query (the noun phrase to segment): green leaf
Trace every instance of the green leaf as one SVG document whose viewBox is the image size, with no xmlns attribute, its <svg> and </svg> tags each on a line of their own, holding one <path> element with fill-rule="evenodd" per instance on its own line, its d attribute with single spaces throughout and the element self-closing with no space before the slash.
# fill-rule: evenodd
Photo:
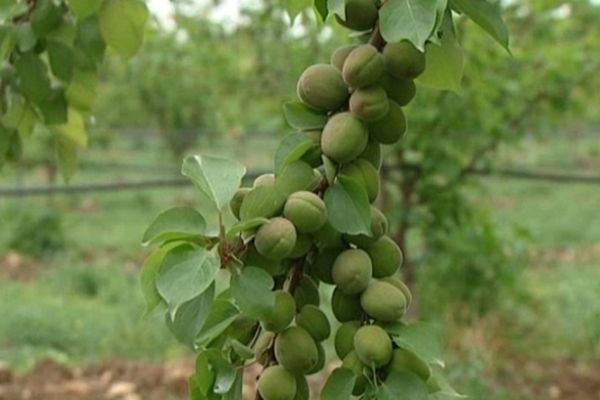
<svg viewBox="0 0 600 400">
<path fill-rule="evenodd" d="M 436 325 L 424 323 L 413 323 L 413 324 L 402 326 L 398 326 L 393 338 L 395 343 L 399 346 L 412 351 L 418 356 L 427 362 L 437 364 L 442 367 L 444 366 L 443 357 L 443 352 L 442 335 L 440 329 Z"/>
<path fill-rule="evenodd" d="M 50 98 L 39 103 L 39 108 L 47 125 L 51 125 L 64 124 L 68 122 L 68 113 L 67 102 L 65 98 L 64 91 L 61 89 L 53 89 Z"/>
<path fill-rule="evenodd" d="M 143 245 L 147 245 L 153 243 L 169 241 L 179 239 L 183 239 L 199 237 L 204 234 L 206 226 L 206 222 L 200 213 L 192 208 L 186 207 L 176 207 L 165 211 L 158 215 L 144 233 L 142 241 Z"/>
<path fill-rule="evenodd" d="M 78 158 L 78 150 L 79 146 L 72 140 L 66 137 L 60 136 L 56 136 L 56 151 L 59 169 L 65 181 L 69 181 L 78 168 L 79 161 Z"/>
<path fill-rule="evenodd" d="M 250 347 L 243 344 L 237 340 L 236 339 L 232 339 L 229 341 L 229 345 L 234 352 L 236 354 L 243 360 L 248 360 L 254 357 L 254 351 Z"/>
<path fill-rule="evenodd" d="M 215 380 L 213 388 L 214 393 L 222 395 L 229 392 L 234 385 L 235 382 L 238 375 L 237 372 L 238 368 L 227 361 L 219 351 L 215 349 L 210 350 L 205 352 L 211 366 L 211 367 L 215 374 Z"/>
<path fill-rule="evenodd" d="M 211 202 L 218 210 L 223 210 L 228 204 L 241 184 L 241 180 L 246 172 L 245 167 L 237 162 L 225 158 L 202 155 L 193 155 L 185 158 L 182 168 L 182 174 L 190 179 L 196 186 Z"/>
<path fill-rule="evenodd" d="M 269 312 L 274 306 L 275 297 L 272 291 L 274 284 L 273 277 L 262 269 L 250 266 L 244 267 L 239 275 L 233 275 L 231 282 L 231 293 L 241 311 L 246 315 L 253 318 L 259 319 Z"/>
<path fill-rule="evenodd" d="M 451 30 L 445 31 L 441 39 L 441 45 L 431 44 L 427 44 L 426 49 L 426 71 L 417 79 L 420 83 L 438 90 L 450 90 L 455 92 L 459 92 L 463 73 L 463 51 Z"/>
<path fill-rule="evenodd" d="M 338 15 L 341 19 L 345 21 L 346 19 L 346 13 L 345 0 L 327 0 L 327 7 L 330 13 Z"/>
<path fill-rule="evenodd" d="M 130 58 L 136 53 L 142 44 L 145 26 L 149 13 L 145 3 L 139 0 L 105 0 L 99 13 L 99 19 L 100 29 L 105 42 L 124 58 Z"/>
<path fill-rule="evenodd" d="M 208 344 L 225 331 L 236 319 L 240 314 L 238 308 L 230 301 L 225 299 L 217 298 L 214 302 L 208 317 L 196 340 L 197 344 L 202 346 Z"/>
<path fill-rule="evenodd" d="M 294 22 L 296 16 L 300 14 L 306 8 L 310 7 L 312 0 L 287 0 L 284 4 L 285 9 L 289 16 L 292 23 Z"/>
<path fill-rule="evenodd" d="M 290 101 L 283 104 L 283 109 L 286 120 L 291 127 L 301 130 L 313 130 L 320 129 L 324 127 L 328 119 L 327 115 L 311 109 L 299 101 Z"/>
<path fill-rule="evenodd" d="M 307 382 L 306 378 L 302 374 L 298 373 L 295 377 L 296 377 L 296 387 L 297 385 L 296 395 L 293 400 L 310 400 L 310 389 Z"/>
<path fill-rule="evenodd" d="M 240 209 L 240 220 L 245 221 L 260 217 L 269 218 L 280 212 L 283 207 L 287 197 L 276 187 L 271 187 L 261 186 L 253 189 L 249 192 L 245 196 Z"/>
<path fill-rule="evenodd" d="M 400 399 L 407 400 L 427 400 L 428 396 L 428 392 L 426 387 L 422 380 L 415 375 L 409 372 L 399 371 L 392 371 L 380 386 L 376 398 L 378 400 L 396 400 Z"/>
<path fill-rule="evenodd" d="M 235 224 L 228 230 L 226 234 L 226 238 L 230 240 L 234 238 L 238 233 L 246 231 L 253 229 L 262 225 L 268 221 L 268 219 L 262 217 L 253 218 L 248 220 L 241 221 Z"/>
<path fill-rule="evenodd" d="M 452 8 L 466 15 L 481 27 L 509 52 L 509 34 L 501 15 L 501 12 L 499 7 L 490 3 L 486 0 L 450 0 L 450 4 Z"/>
<path fill-rule="evenodd" d="M 314 0 L 314 2 L 313 6 L 321 20 L 323 22 L 326 20 L 329 12 L 328 9 L 328 1 L 326 0 Z"/>
<path fill-rule="evenodd" d="M 69 0 L 70 9 L 75 15 L 79 19 L 83 19 L 96 13 L 100 8 L 104 0 Z"/>
<path fill-rule="evenodd" d="M 88 113 L 91 112 L 94 106 L 96 97 L 97 79 L 97 75 L 95 71 L 89 70 L 76 69 L 73 74 L 65 93 L 68 100 L 71 106 L 84 113 Z"/>
<path fill-rule="evenodd" d="M 180 245 L 170 250 L 163 260 L 156 281 L 156 287 L 161 296 L 167 303 L 171 310 L 175 310 L 182 304 L 194 298 L 207 289 L 213 282 L 220 265 L 219 259 L 214 253 L 203 248 L 195 248 L 189 245 Z"/>
<path fill-rule="evenodd" d="M 332 372 L 322 390 L 320 397 L 321 400 L 347 400 L 351 398 L 353 389 L 355 382 L 355 378 L 354 374 L 351 370 L 344 368 L 338 368 Z"/>
<path fill-rule="evenodd" d="M 196 359 L 194 376 L 192 377 L 196 378 L 194 383 L 195 389 L 197 389 L 203 397 L 201 398 L 204 400 L 206 395 L 211 391 L 215 378 L 215 374 L 211 366 L 208 358 L 204 352 L 200 352 L 197 356 Z"/>
<path fill-rule="evenodd" d="M 20 81 L 22 92 L 32 101 L 36 103 L 40 102 L 49 98 L 51 94 L 50 83 L 46 64 L 36 55 L 32 53 L 25 53 L 16 60 L 15 65 Z"/>
<path fill-rule="evenodd" d="M 85 148 L 87 145 L 87 136 L 84 119 L 78 112 L 70 108 L 67 113 L 68 117 L 67 122 L 64 124 L 52 126 L 53 132 L 62 137 L 67 138 L 79 146 Z"/>
<path fill-rule="evenodd" d="M 438 0 L 391 0 L 384 3 L 379 11 L 380 25 L 382 36 L 388 42 L 393 43 L 405 40 L 412 42 L 415 47 L 422 51 L 424 50 L 425 43 L 429 38 L 435 25 L 438 5 Z"/>
<path fill-rule="evenodd" d="M 20 51 L 24 53 L 29 51 L 33 49 L 37 42 L 37 37 L 31 26 L 30 22 L 25 22 L 17 27 L 16 32 L 16 40 L 17 46 Z"/>
<path fill-rule="evenodd" d="M 467 398 L 468 396 L 458 393 L 450 384 L 442 373 L 442 372 L 436 369 L 432 369 L 432 375 L 430 379 L 433 382 L 434 386 L 439 386 L 440 390 L 429 396 L 436 400 L 441 400 L 461 398 Z"/>
<path fill-rule="evenodd" d="M 47 40 L 47 46 L 48 56 L 51 70 L 54 75 L 59 79 L 66 82 L 70 81 L 73 73 L 74 63 L 74 53 L 73 49 L 61 41 L 55 40 Z"/>
<path fill-rule="evenodd" d="M 274 167 L 275 175 L 279 175 L 284 168 L 291 162 L 298 160 L 309 150 L 313 147 L 313 143 L 305 134 L 299 133 L 293 133 L 284 137 L 277 148 L 274 159 Z"/>
<path fill-rule="evenodd" d="M 34 10 L 31 16 L 31 25 L 33 30 L 38 37 L 43 37 L 58 27 L 62 21 L 62 12 L 59 6 L 55 5 L 53 0 L 38 0 L 35 4 Z"/>
<path fill-rule="evenodd" d="M 243 386 L 243 371 L 240 369 L 236 369 L 236 373 L 234 381 L 227 393 L 223 394 L 223 400 L 243 400 L 243 396 L 242 392 Z"/>
<path fill-rule="evenodd" d="M 333 183 L 337 175 L 337 171 L 338 167 L 337 164 L 330 159 L 326 156 L 322 154 L 322 158 L 325 171 L 325 175 L 327 180 L 329 184 Z"/>
<path fill-rule="evenodd" d="M 214 299 L 215 287 L 214 282 L 203 292 L 194 298 L 180 305 L 172 318 L 167 315 L 167 326 L 178 340 L 192 348 L 196 337 L 204 324 L 208 316 Z"/>
<path fill-rule="evenodd" d="M 335 183 L 326 190 L 324 199 L 328 212 L 330 224 L 339 232 L 349 234 L 363 234 L 370 235 L 370 207 L 368 197 L 366 191 L 358 184 L 354 180 L 339 176 Z"/>
<path fill-rule="evenodd" d="M 140 274 L 140 286 L 146 302 L 146 305 L 144 315 L 148 315 L 162 300 L 156 288 L 155 281 L 159 271 L 161 263 L 168 252 L 173 246 L 173 245 L 158 249 L 146 258 L 142 267 Z"/>
<path fill-rule="evenodd" d="M 104 58 L 106 44 L 101 32 L 98 18 L 94 16 L 81 21 L 77 26 L 77 32 L 75 40 L 75 44 L 80 51 L 88 57 L 93 65 L 98 65 Z"/>
</svg>

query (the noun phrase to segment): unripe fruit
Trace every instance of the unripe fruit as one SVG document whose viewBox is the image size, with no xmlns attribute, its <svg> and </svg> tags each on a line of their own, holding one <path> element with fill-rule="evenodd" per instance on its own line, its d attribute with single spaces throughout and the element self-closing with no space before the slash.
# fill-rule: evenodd
<svg viewBox="0 0 600 400">
<path fill-rule="evenodd" d="M 368 236 L 364 234 L 354 235 L 345 235 L 344 238 L 349 242 L 356 245 L 361 248 L 365 249 L 374 243 L 386 233 L 388 225 L 387 219 L 383 213 L 375 206 L 371 205 L 370 208 L 370 229 L 373 236 Z"/>
<path fill-rule="evenodd" d="M 348 89 L 342 78 L 340 71 L 333 66 L 328 64 L 316 64 L 309 67 L 303 72 L 298 81 L 297 90 L 298 97 L 308 106 L 317 110 L 330 111 L 334 111 L 340 109 L 345 103 L 348 96 Z"/>
<path fill-rule="evenodd" d="M 382 158 L 381 145 L 374 141 L 369 141 L 363 152 L 359 156 L 359 158 L 369 161 L 378 171 L 381 167 L 383 159 Z"/>
<path fill-rule="evenodd" d="M 407 306 L 408 307 L 412 301 L 412 295 L 408 286 L 397 277 L 393 276 L 389 276 L 391 277 L 386 277 L 381 279 L 381 281 L 386 282 L 391 284 L 401 291 L 403 293 L 406 300 Z"/>
<path fill-rule="evenodd" d="M 342 250 L 343 249 L 337 248 L 327 248 L 323 249 L 317 253 L 311 265 L 310 269 L 319 280 L 325 283 L 330 284 L 334 284 L 332 273 L 333 264 L 335 260 Z"/>
<path fill-rule="evenodd" d="M 389 370 L 404 371 L 408 371 L 420 377 L 423 381 L 427 381 L 431 376 L 431 369 L 428 364 L 415 355 L 414 353 L 402 348 L 398 348 L 393 351 L 392 360 L 389 366 Z"/>
<path fill-rule="evenodd" d="M 326 355 L 325 350 L 322 344 L 321 343 L 317 343 L 318 357 L 318 359 L 314 366 L 307 372 L 307 375 L 311 375 L 321 371 L 324 368 L 326 359 Z"/>
<path fill-rule="evenodd" d="M 271 345 L 275 336 L 275 334 L 271 332 L 263 331 L 259 336 L 254 346 L 254 351 L 255 357 L 259 364 L 265 366 L 270 360 L 269 353 Z"/>
<path fill-rule="evenodd" d="M 340 171 L 340 175 L 354 179 L 360 186 L 364 188 L 368 196 L 370 202 L 374 202 L 379 193 L 380 185 L 379 176 L 378 172 L 372 164 L 366 160 L 359 158 L 344 166 Z"/>
<path fill-rule="evenodd" d="M 383 144 L 395 144 L 403 135 L 407 128 L 406 118 L 400 106 L 393 101 L 389 101 L 389 112 L 381 119 L 369 124 L 369 131 L 371 139 Z"/>
<path fill-rule="evenodd" d="M 331 302 L 332 311 L 337 320 L 341 322 L 346 322 L 360 319 L 363 314 L 360 301 L 360 296 L 348 295 L 344 294 L 340 289 L 336 287 L 333 292 Z"/>
<path fill-rule="evenodd" d="M 333 160 L 341 163 L 345 163 L 351 161 L 360 155 L 364 150 L 368 141 L 368 134 L 366 129 L 362 122 L 352 114 L 348 112 L 342 112 L 331 117 L 326 124 L 323 131 L 321 139 L 321 147 L 324 154 Z"/>
<path fill-rule="evenodd" d="M 385 66 L 389 74 L 398 79 L 413 79 L 419 76 L 425 69 L 425 54 L 416 49 L 409 41 L 402 41 L 397 43 L 388 43 L 383 50 L 383 57 Z"/>
<path fill-rule="evenodd" d="M 385 69 L 382 56 L 375 47 L 369 44 L 365 44 L 357 47 L 348 55 L 343 65 L 342 74 L 344 80 L 351 88 L 363 88 L 374 85 L 380 80 L 384 73 Z"/>
<path fill-rule="evenodd" d="M 346 17 L 344 21 L 336 15 L 337 22 L 351 30 L 363 31 L 371 29 L 374 25 L 377 19 L 378 11 L 374 0 L 348 0 L 344 3 L 346 4 L 345 13 Z"/>
<path fill-rule="evenodd" d="M 259 393 L 264 400 L 294 400 L 297 390 L 296 383 L 296 379 L 293 373 L 292 373 L 280 365 L 274 365 L 267 368 L 262 372 L 257 385 Z"/>
<path fill-rule="evenodd" d="M 271 275 L 274 276 L 278 276 L 284 274 L 288 269 L 286 265 L 280 260 L 275 260 L 269 259 L 258 253 L 255 246 L 251 246 L 248 250 L 243 257 L 244 265 L 255 266 L 263 269 Z"/>
<path fill-rule="evenodd" d="M 308 305 L 312 305 L 319 306 L 320 302 L 320 296 L 318 286 L 311 278 L 305 275 L 300 281 L 294 292 L 294 296 L 296 303 L 296 309 L 301 310 L 304 306 Z"/>
<path fill-rule="evenodd" d="M 341 325 L 336 332 L 334 340 L 334 345 L 337 356 L 342 360 L 354 349 L 354 337 L 361 325 L 358 321 L 350 321 Z"/>
<path fill-rule="evenodd" d="M 299 327 L 290 327 L 278 335 L 275 342 L 275 356 L 279 364 L 293 372 L 306 373 L 318 362 L 318 351 L 317 344 L 307 331 Z"/>
<path fill-rule="evenodd" d="M 322 153 L 320 145 L 321 141 L 321 130 L 311 130 L 304 132 L 306 135 L 313 143 L 313 147 L 304 154 L 301 159 L 312 167 L 315 168 L 322 164 L 322 159 L 321 157 Z"/>
<path fill-rule="evenodd" d="M 277 179 L 276 187 L 283 193 L 286 195 L 299 191 L 310 191 L 316 188 L 320 182 L 321 175 L 316 171 L 306 162 L 299 160 L 290 163 L 285 167 Z"/>
<path fill-rule="evenodd" d="M 295 244 L 294 248 L 288 257 L 293 259 L 294 258 L 298 258 L 306 255 L 311 248 L 313 244 L 312 238 L 306 234 L 297 234 L 296 244 Z"/>
<path fill-rule="evenodd" d="M 350 295 L 363 292 L 367 287 L 372 276 L 372 266 L 371 261 L 368 255 L 365 251 L 358 249 L 350 249 L 342 252 L 335 260 L 332 271 L 332 277 L 337 287 L 343 292 Z"/>
<path fill-rule="evenodd" d="M 359 359 L 368 366 L 380 367 L 389 363 L 392 357 L 392 342 L 387 332 L 380 327 L 375 325 L 369 325 L 360 327 L 354 337 L 354 349 Z"/>
<path fill-rule="evenodd" d="M 263 174 L 259 176 L 254 180 L 253 185 L 254 189 L 256 187 L 267 186 L 271 186 L 275 184 L 275 175 L 271 173 L 266 173 L 268 174 Z"/>
<path fill-rule="evenodd" d="M 274 260 L 281 260 L 290 254 L 294 248 L 297 236 L 294 226 L 288 219 L 277 217 L 270 220 L 259 228 L 254 240 L 254 244 L 258 252 L 266 258 Z"/>
<path fill-rule="evenodd" d="M 385 117 L 389 110 L 390 104 L 385 90 L 379 86 L 372 86 L 367 88 L 357 89 L 351 94 L 349 105 L 350 112 L 363 121 L 370 122 L 379 120 Z"/>
<path fill-rule="evenodd" d="M 441 391 L 442 389 L 440 383 L 435 375 L 432 375 L 426 383 L 426 386 L 429 394 L 435 393 Z"/>
<path fill-rule="evenodd" d="M 393 322 L 402 318 L 406 310 L 406 299 L 401 291 L 389 283 L 376 280 L 370 283 L 368 288 L 363 293 L 360 300 L 361 306 L 366 313 L 373 318 L 379 321 L 386 322 Z"/>
<path fill-rule="evenodd" d="M 365 366 L 360 360 L 357 355 L 355 351 L 351 351 L 347 356 L 343 358 L 342 367 L 351 370 L 354 374 L 355 378 L 355 382 L 354 387 L 352 393 L 354 396 L 358 396 L 365 392 L 366 386 L 368 382 L 366 377 L 364 375 Z"/>
<path fill-rule="evenodd" d="M 334 51 L 330 59 L 330 63 L 338 69 L 338 70 L 342 71 L 344 63 L 350 53 L 358 46 L 356 45 L 347 45 L 339 48 Z"/>
<path fill-rule="evenodd" d="M 239 220 L 240 218 L 240 210 L 243 200 L 245 196 L 251 189 L 249 188 L 239 188 L 234 195 L 232 199 L 229 204 L 231 212 L 235 217 L 235 218 Z"/>
<path fill-rule="evenodd" d="M 305 305 L 296 316 L 296 325 L 305 329 L 317 342 L 321 342 L 329 337 L 331 333 L 331 329 L 330 324 L 324 312 L 314 305 Z"/>
<path fill-rule="evenodd" d="M 294 318 L 296 308 L 294 299 L 290 293 L 282 290 L 278 290 L 274 292 L 275 300 L 274 307 L 265 318 L 261 321 L 261 325 L 264 330 L 274 332 L 278 332 L 283 330 L 291 323 Z"/>
<path fill-rule="evenodd" d="M 416 91 L 416 87 L 413 80 L 407 79 L 398 79 L 386 74 L 380 83 L 386 92 L 389 99 L 395 101 L 400 106 L 406 106 L 415 97 Z"/>
<path fill-rule="evenodd" d="M 373 277 L 377 278 L 381 278 L 393 275 L 403 263 L 403 255 L 401 250 L 397 244 L 388 236 L 383 236 L 367 248 L 366 250 L 372 262 L 373 272 Z"/>
<path fill-rule="evenodd" d="M 326 222 L 322 228 L 318 231 L 313 234 L 313 236 L 319 248 L 335 248 L 340 247 L 343 245 L 341 233 L 334 228 L 329 222 Z"/>
<path fill-rule="evenodd" d="M 314 193 L 306 191 L 298 191 L 289 196 L 284 207 L 284 216 L 292 222 L 296 228 L 298 232 L 307 233 L 312 233 L 317 231 L 322 228 L 327 221 L 326 207 L 324 201 Z"/>
</svg>

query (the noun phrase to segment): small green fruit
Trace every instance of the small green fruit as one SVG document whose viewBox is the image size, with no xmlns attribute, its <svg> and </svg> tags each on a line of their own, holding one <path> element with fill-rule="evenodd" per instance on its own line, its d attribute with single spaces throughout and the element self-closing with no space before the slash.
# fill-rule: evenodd
<svg viewBox="0 0 600 400">
<path fill-rule="evenodd" d="M 327 214 L 325 204 L 321 198 L 312 192 L 304 191 L 299 191 L 290 195 L 284 207 L 284 216 L 292 222 L 296 228 L 298 232 L 307 233 L 312 233 L 317 231 L 322 228 L 327 221 Z"/>
<path fill-rule="evenodd" d="M 359 156 L 359 158 L 364 159 L 368 161 L 378 170 L 381 168 L 383 159 L 382 156 L 381 145 L 374 141 L 369 141 L 363 152 Z"/>
<path fill-rule="evenodd" d="M 240 218 L 240 210 L 243 200 L 245 196 L 251 189 L 249 188 L 239 188 L 234 195 L 232 199 L 229 204 L 231 212 L 235 217 L 235 218 L 239 220 Z"/>
<path fill-rule="evenodd" d="M 393 351 L 392 361 L 389 366 L 390 370 L 403 371 L 408 371 L 420 377 L 423 381 L 427 382 L 431 376 L 431 369 L 428 364 L 418 357 L 412 352 L 402 348 L 398 348 Z"/>
<path fill-rule="evenodd" d="M 368 196 L 370 202 L 375 201 L 379 193 L 380 183 L 378 171 L 375 168 L 371 163 L 364 159 L 359 158 L 341 168 L 339 175 L 346 176 L 356 181 L 360 186 L 364 188 Z"/>
<path fill-rule="evenodd" d="M 314 365 L 318 362 L 318 350 L 317 345 L 314 340 L 307 331 L 299 327 L 289 327 L 277 336 L 275 343 L 275 356 L 279 364 L 293 372 L 306 373 L 311 370 Z"/>
<path fill-rule="evenodd" d="M 345 11 L 345 21 L 336 15 L 337 22 L 350 29 L 358 31 L 363 31 L 371 29 L 375 24 L 378 15 L 378 11 L 374 0 L 348 0 L 344 2 L 346 6 Z"/>
<path fill-rule="evenodd" d="M 407 127 L 406 119 L 400 106 L 393 101 L 389 101 L 389 110 L 385 117 L 369 124 L 369 131 L 371 139 L 372 139 L 382 144 L 394 144 L 401 138 L 406 131 Z"/>
<path fill-rule="evenodd" d="M 331 302 L 332 311 L 337 320 L 341 322 L 346 322 L 361 319 L 363 312 L 360 301 L 360 296 L 344 294 L 340 289 L 336 287 L 333 292 Z"/>
<path fill-rule="evenodd" d="M 395 276 L 389 276 L 391 277 L 386 277 L 381 279 L 381 281 L 386 282 L 391 284 L 401 291 L 404 295 L 406 299 L 407 304 L 407 308 L 409 306 L 412 301 L 412 295 L 408 286 L 397 277 Z"/>
<path fill-rule="evenodd" d="M 294 226 L 288 219 L 277 217 L 270 220 L 259 228 L 255 237 L 254 244 L 258 252 L 266 258 L 274 260 L 281 260 L 290 254 L 293 250 L 296 242 L 297 234 Z"/>
<path fill-rule="evenodd" d="M 400 106 L 406 106 L 415 97 L 416 91 L 416 87 L 413 80 L 409 79 L 398 79 L 386 74 L 382 80 L 381 84 L 387 94 L 389 99 L 395 101 Z"/>
<path fill-rule="evenodd" d="M 296 324 L 300 327 L 304 328 L 317 342 L 322 342 L 330 336 L 331 332 L 330 324 L 324 312 L 314 305 L 305 305 L 296 316 Z"/>
<path fill-rule="evenodd" d="M 392 342 L 387 332 L 380 327 L 375 325 L 369 325 L 359 328 L 354 337 L 354 349 L 360 361 L 369 366 L 381 367 L 389 363 L 392 357 Z"/>
<path fill-rule="evenodd" d="M 360 325 L 359 321 L 350 321 L 342 324 L 338 329 L 335 336 L 334 341 L 334 345 L 337 356 L 342 360 L 354 349 L 354 337 L 361 325 Z"/>
<path fill-rule="evenodd" d="M 259 364 L 265 366 L 270 360 L 269 354 L 270 348 L 275 336 L 274 332 L 263 331 L 259 336 L 254 346 L 254 351 L 255 357 Z"/>
<path fill-rule="evenodd" d="M 297 389 L 295 375 L 280 365 L 274 365 L 267 368 L 262 372 L 257 385 L 259 393 L 264 400 L 294 400 Z"/>
<path fill-rule="evenodd" d="M 339 48 L 334 51 L 330 59 L 330 63 L 334 66 L 340 71 L 342 71 L 344 63 L 350 53 L 358 46 L 356 45 L 347 45 Z"/>
<path fill-rule="evenodd" d="M 334 115 L 329 119 L 324 128 L 321 139 L 321 147 L 324 154 L 331 159 L 340 163 L 346 163 L 358 157 L 365 150 L 368 140 L 368 134 L 366 129 L 362 122 L 352 114 L 348 112 L 343 112 Z"/>
<path fill-rule="evenodd" d="M 354 235 L 345 235 L 344 238 L 349 242 L 358 246 L 359 248 L 366 249 L 374 243 L 386 233 L 388 225 L 387 219 L 383 213 L 375 206 L 371 205 L 370 210 L 371 222 L 370 227 L 372 236 L 368 236 L 364 234 Z"/>
<path fill-rule="evenodd" d="M 366 122 L 371 122 L 379 120 L 385 117 L 389 110 L 390 104 L 385 90 L 379 86 L 371 86 L 365 88 L 357 89 L 353 92 L 350 98 L 349 107 L 350 111 L 358 118 Z"/>
<path fill-rule="evenodd" d="M 378 321 L 387 322 L 395 322 L 402 318 L 406 310 L 406 299 L 401 291 L 389 283 L 381 281 L 375 280 L 370 283 L 368 287 L 361 296 L 361 305 L 364 311 L 370 316 Z"/>
<path fill-rule="evenodd" d="M 268 174 L 263 174 L 259 176 L 254 180 L 253 184 L 253 188 L 264 186 L 273 186 L 275 183 L 275 175 L 271 173 L 266 173 Z"/>
<path fill-rule="evenodd" d="M 363 88 L 374 85 L 380 80 L 384 73 L 385 69 L 382 56 L 375 47 L 369 44 L 365 44 L 357 47 L 350 52 L 343 65 L 342 76 L 347 85 L 353 88 Z"/>
<path fill-rule="evenodd" d="M 366 249 L 366 250 L 372 262 L 373 272 L 373 277 L 378 278 L 388 277 L 396 273 L 396 272 L 403 262 L 403 255 L 399 246 L 388 236 L 383 236 Z"/>
<path fill-rule="evenodd" d="M 307 375 L 311 375 L 320 372 L 324 368 L 326 360 L 326 355 L 325 350 L 322 344 L 321 343 L 317 343 L 318 356 L 318 360 L 316 364 L 308 371 Z"/>
<path fill-rule="evenodd" d="M 350 249 L 342 252 L 335 260 L 332 271 L 332 277 L 337 287 L 344 293 L 349 295 L 361 293 L 366 289 L 372 276 L 372 264 L 368 255 L 365 251 L 358 249 Z"/>
<path fill-rule="evenodd" d="M 273 217 L 281 213 L 287 197 L 276 187 L 269 187 L 261 186 L 250 190 L 244 197 L 239 211 L 240 219 L 245 221 L 254 218 L 261 217 L 268 218 Z"/>
<path fill-rule="evenodd" d="M 335 111 L 343 107 L 348 97 L 348 89 L 342 78 L 340 71 L 333 66 L 328 64 L 316 64 L 309 67 L 303 72 L 298 81 L 297 90 L 298 97 L 308 106 L 317 110 L 328 111 Z"/>
<path fill-rule="evenodd" d="M 275 303 L 273 308 L 267 316 L 260 322 L 264 330 L 274 332 L 279 332 L 286 328 L 293 321 L 296 308 L 294 299 L 290 293 L 282 290 L 278 290 L 274 292 L 275 299 Z"/>
<path fill-rule="evenodd" d="M 425 54 L 421 52 L 408 41 L 402 41 L 397 43 L 388 43 L 383 50 L 383 57 L 385 66 L 389 74 L 398 79 L 414 79 L 424 72 L 426 63 Z"/>
</svg>

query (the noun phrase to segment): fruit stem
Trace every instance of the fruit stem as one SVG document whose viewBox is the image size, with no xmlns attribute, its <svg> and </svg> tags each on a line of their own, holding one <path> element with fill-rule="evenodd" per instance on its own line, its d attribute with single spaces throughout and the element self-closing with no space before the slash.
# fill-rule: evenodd
<svg viewBox="0 0 600 400">
<path fill-rule="evenodd" d="M 386 42 L 382 36 L 380 31 L 379 22 L 377 22 L 372 33 L 370 38 L 369 39 L 368 43 L 375 47 L 380 51 L 382 50 L 386 43 Z"/>
</svg>

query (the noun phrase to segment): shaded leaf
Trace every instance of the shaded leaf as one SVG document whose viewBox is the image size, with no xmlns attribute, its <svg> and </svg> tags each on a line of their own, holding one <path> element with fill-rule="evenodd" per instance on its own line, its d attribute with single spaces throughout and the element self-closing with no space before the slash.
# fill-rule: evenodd
<svg viewBox="0 0 600 400">
<path fill-rule="evenodd" d="M 253 318 L 259 319 L 268 313 L 274 306 L 275 297 L 272 291 L 274 284 L 273 277 L 262 269 L 250 266 L 247 266 L 242 269 L 241 274 L 232 276 L 231 285 L 231 294 L 240 310 L 246 315 Z"/>
<path fill-rule="evenodd" d="M 354 374 L 351 370 L 344 368 L 338 368 L 332 372 L 322 390 L 320 397 L 321 400 L 347 400 L 351 398 L 353 389 L 355 382 L 355 378 Z"/>
<path fill-rule="evenodd" d="M 505 24 L 502 18 L 500 8 L 492 4 L 486 0 L 449 0 L 452 8 L 466 15 L 481 27 L 509 52 L 509 34 Z"/>
<path fill-rule="evenodd" d="M 363 234 L 370 235 L 370 207 L 368 197 L 366 191 L 358 184 L 353 180 L 341 176 L 325 191 L 324 200 L 327 207 L 330 223 L 338 232 L 349 234 Z"/>
<path fill-rule="evenodd" d="M 284 137 L 277 148 L 274 159 L 274 167 L 275 175 L 279 175 L 284 168 L 291 162 L 298 160 L 309 150 L 313 147 L 313 143 L 305 134 L 299 133 L 293 133 Z"/>
<path fill-rule="evenodd" d="M 225 299 L 217 298 L 214 302 L 204 326 L 197 337 L 197 344 L 204 345 L 209 343 L 224 332 L 236 319 L 240 315 L 237 307 L 230 301 Z"/>
<path fill-rule="evenodd" d="M 283 109 L 286 120 L 291 127 L 301 130 L 309 130 L 320 129 L 324 127 L 328 118 L 326 114 L 313 110 L 302 103 L 298 101 L 290 101 L 283 104 Z"/>
<path fill-rule="evenodd" d="M 194 298 L 180 305 L 172 317 L 167 314 L 167 326 L 178 340 L 189 347 L 193 348 L 194 342 L 197 335 L 200 331 L 208 316 L 214 299 L 215 287 L 214 282 L 203 292 Z"/>
<path fill-rule="evenodd" d="M 407 400 L 427 400 L 428 396 L 428 391 L 423 381 L 415 375 L 409 372 L 401 371 L 392 371 L 380 386 L 376 396 L 376 400 L 396 400 L 400 399 Z"/>
<path fill-rule="evenodd" d="M 49 98 L 51 94 L 50 83 L 46 64 L 36 55 L 32 53 L 27 53 L 22 55 L 16 60 L 15 65 L 20 81 L 20 85 L 23 93 L 32 101 L 36 103 L 40 102 Z"/>
<path fill-rule="evenodd" d="M 419 82 L 427 86 L 440 90 L 450 90 L 458 92 L 460 89 L 463 71 L 463 51 L 451 30 L 444 32 L 440 45 L 430 44 L 426 45 L 426 68 L 422 75 L 418 78 Z"/>
<path fill-rule="evenodd" d="M 268 219 L 262 217 L 254 218 L 236 223 L 227 231 L 226 235 L 227 239 L 231 240 L 233 238 L 239 233 L 259 227 L 268 221 Z"/>
<path fill-rule="evenodd" d="M 47 49 L 50 66 L 52 73 L 59 79 L 63 81 L 69 81 L 72 77 L 74 65 L 74 54 L 73 49 L 61 41 L 55 40 L 47 40 Z"/>
<path fill-rule="evenodd" d="M 328 7 L 328 1 L 326 0 L 314 0 L 314 4 L 313 5 L 321 21 L 324 22 L 327 18 L 329 12 Z"/>
<path fill-rule="evenodd" d="M 76 69 L 73 74 L 65 93 L 70 105 L 80 111 L 86 113 L 91 112 L 95 104 L 97 83 L 97 73 L 93 70 L 88 70 Z"/>
<path fill-rule="evenodd" d="M 444 367 L 443 356 L 443 351 L 442 336 L 440 328 L 436 325 L 424 323 L 411 323 L 413 324 L 402 326 L 398 326 L 393 335 L 394 342 L 399 346 L 412 351 L 421 358 L 429 363 L 437 364 Z"/>
</svg>

